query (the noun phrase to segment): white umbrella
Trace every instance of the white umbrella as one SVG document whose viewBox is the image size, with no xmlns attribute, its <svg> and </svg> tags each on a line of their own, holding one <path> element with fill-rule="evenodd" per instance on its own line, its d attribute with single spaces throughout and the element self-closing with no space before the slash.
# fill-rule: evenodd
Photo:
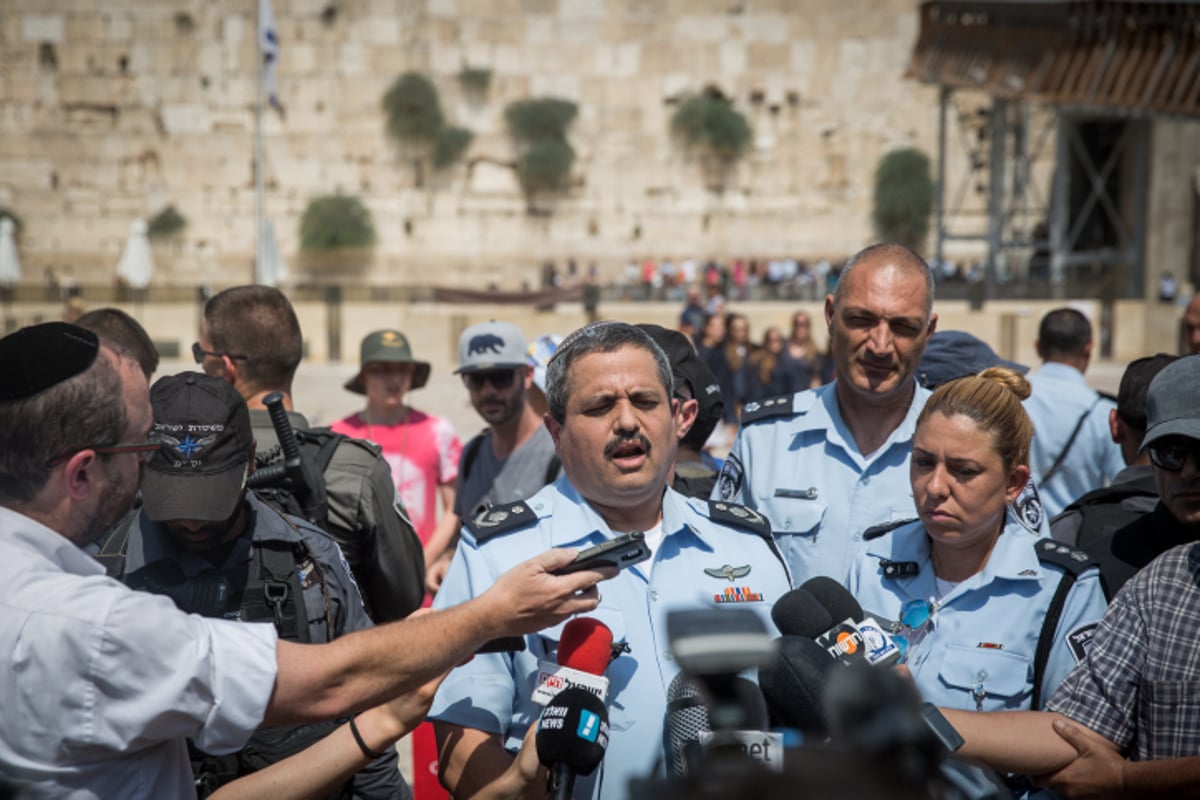
<svg viewBox="0 0 1200 800">
<path fill-rule="evenodd" d="M 130 226 L 130 236 L 126 244 L 116 271 L 118 276 L 124 280 L 129 287 L 136 289 L 144 289 L 149 285 L 153 271 L 153 261 L 147 235 L 147 223 L 140 219 L 132 222 Z"/>
<path fill-rule="evenodd" d="M 11 218 L 5 216 L 0 222 L 0 286 L 10 287 L 21 279 L 21 270 L 14 236 L 15 226 Z"/>
<path fill-rule="evenodd" d="M 259 284 L 273 287 L 288 279 L 288 269 L 278 250 L 272 222 L 268 220 L 264 222 L 262 251 L 260 258 L 255 267 L 255 281 Z"/>
</svg>

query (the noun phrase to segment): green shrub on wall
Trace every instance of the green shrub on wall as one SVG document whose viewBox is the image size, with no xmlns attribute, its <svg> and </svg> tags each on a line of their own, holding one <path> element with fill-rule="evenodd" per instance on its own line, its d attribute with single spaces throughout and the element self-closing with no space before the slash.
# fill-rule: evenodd
<svg viewBox="0 0 1200 800">
<path fill-rule="evenodd" d="M 386 131 L 398 144 L 424 143 L 429 145 L 435 142 L 445 123 L 437 90 L 432 81 L 421 73 L 409 72 L 401 75 L 394 81 L 384 96 L 382 103 L 386 119 Z"/>
<path fill-rule="evenodd" d="M 517 175 L 530 211 L 534 210 L 536 197 L 549 193 L 560 192 L 568 187 L 575 154 L 567 139 L 567 130 L 578 113 L 578 106 L 570 101 L 557 98 L 539 98 L 511 103 L 506 109 L 505 118 L 510 134 L 518 145 Z"/>
<path fill-rule="evenodd" d="M 492 71 L 486 68 L 465 67 L 457 74 L 460 85 L 466 92 L 478 95 L 486 94 L 491 85 Z"/>
<path fill-rule="evenodd" d="M 328 195 L 310 199 L 300 220 L 300 249 L 307 252 L 325 252 L 343 249 L 372 247 L 376 241 L 376 235 L 370 211 L 356 196 Z"/>
<path fill-rule="evenodd" d="M 752 132 L 748 121 L 719 90 L 711 87 L 703 93 L 686 98 L 671 117 L 671 131 L 681 138 L 687 147 L 694 148 L 727 164 L 731 164 L 741 157 L 748 151 L 752 138 Z"/>
<path fill-rule="evenodd" d="M 875 172 L 873 222 L 879 240 L 900 243 L 919 253 L 923 252 L 928 234 L 934 198 L 934 189 L 929 158 L 917 148 L 904 148 L 888 152 L 881 159 Z"/>
<path fill-rule="evenodd" d="M 187 227 L 187 219 L 176 210 L 173 205 L 168 205 L 148 220 L 147 234 L 150 239 L 165 239 L 180 233 Z"/>
<path fill-rule="evenodd" d="M 432 159 L 435 169 L 442 169 L 452 164 L 460 159 L 473 140 L 473 133 L 466 128 L 448 126 L 442 129 L 435 144 Z"/>
</svg>

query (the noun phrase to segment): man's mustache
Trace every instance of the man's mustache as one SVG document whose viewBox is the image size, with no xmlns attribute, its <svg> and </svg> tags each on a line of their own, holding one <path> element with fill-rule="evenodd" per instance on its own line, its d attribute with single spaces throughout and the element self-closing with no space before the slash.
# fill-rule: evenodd
<svg viewBox="0 0 1200 800">
<path fill-rule="evenodd" d="M 651 449 L 651 443 L 642 433 L 627 437 L 620 437 L 609 441 L 605 446 L 604 453 L 604 457 L 611 457 L 618 448 L 633 443 L 639 444 L 648 455 Z"/>
</svg>

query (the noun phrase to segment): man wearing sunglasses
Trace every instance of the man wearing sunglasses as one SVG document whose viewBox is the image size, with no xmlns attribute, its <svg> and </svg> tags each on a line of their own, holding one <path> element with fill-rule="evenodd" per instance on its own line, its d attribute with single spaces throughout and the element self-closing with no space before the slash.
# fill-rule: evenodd
<svg viewBox="0 0 1200 800">
<path fill-rule="evenodd" d="M 453 522 L 437 531 L 446 537 L 444 542 L 437 542 L 443 557 L 429 563 L 427 570 L 427 589 L 436 592 L 454 554 L 461 522 L 472 518 L 492 505 L 528 498 L 559 475 L 561 464 L 556 454 L 553 441 L 541 418 L 528 401 L 534 378 L 534 367 L 529 364 L 527 343 L 520 329 L 511 323 L 492 320 L 467 327 L 459 338 L 459 373 L 473 406 L 488 427 L 464 446 L 458 468 Z"/>
<path fill-rule="evenodd" d="M 1146 404 L 1147 429 L 1141 452 L 1148 454 L 1159 499 L 1152 511 L 1086 546 L 1088 552 L 1099 559 L 1109 594 L 1113 596 L 1134 574 L 1170 548 L 1200 539 L 1200 399 L 1200 355 L 1182 357 L 1161 370 L 1150 384 Z"/>
</svg>

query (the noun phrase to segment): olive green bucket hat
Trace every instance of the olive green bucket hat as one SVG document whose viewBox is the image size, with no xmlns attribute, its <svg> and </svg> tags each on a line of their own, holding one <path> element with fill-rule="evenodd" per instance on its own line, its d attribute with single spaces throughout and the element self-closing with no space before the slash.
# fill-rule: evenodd
<svg viewBox="0 0 1200 800">
<path fill-rule="evenodd" d="M 430 363 L 414 359 L 409 341 L 400 331 L 392 329 L 370 332 L 362 341 L 360 349 L 360 371 L 343 385 L 346 390 L 359 394 L 365 394 L 365 388 L 362 380 L 364 368 L 370 363 L 377 362 L 414 364 L 415 368 L 410 389 L 418 389 L 426 384 L 431 370 Z"/>
</svg>

